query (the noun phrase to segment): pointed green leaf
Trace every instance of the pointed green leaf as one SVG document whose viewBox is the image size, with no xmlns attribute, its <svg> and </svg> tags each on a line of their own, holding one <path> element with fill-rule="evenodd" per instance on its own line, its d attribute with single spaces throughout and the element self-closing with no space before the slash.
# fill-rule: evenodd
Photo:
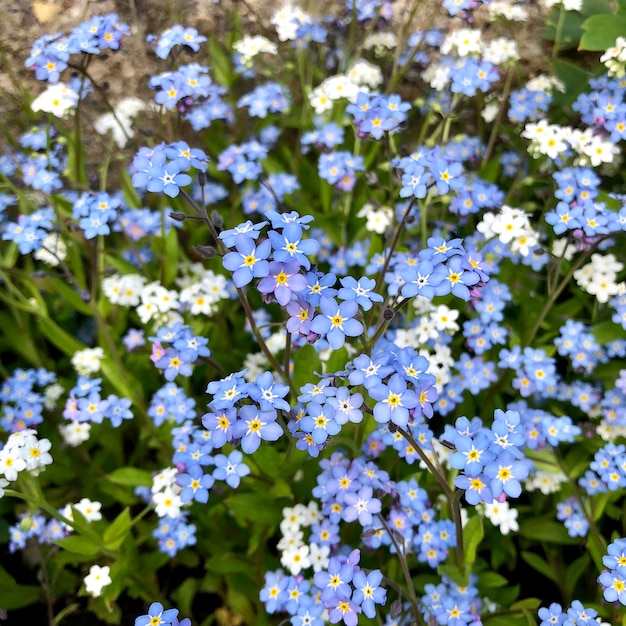
<svg viewBox="0 0 626 626">
<path fill-rule="evenodd" d="M 151 486 L 152 482 L 152 476 L 150 471 L 132 467 L 123 467 L 115 470 L 108 475 L 108 479 L 112 482 L 120 485 L 133 487 L 140 486 Z"/>
<path fill-rule="evenodd" d="M 546 577 L 554 582 L 558 581 L 556 575 L 548 563 L 543 558 L 532 552 L 526 551 L 522 551 L 521 554 L 522 559 L 528 563 L 534 569 Z"/>
<path fill-rule="evenodd" d="M 121 512 L 113 522 L 105 531 L 103 537 L 103 543 L 105 548 L 111 550 L 117 550 L 122 544 L 130 532 L 132 522 L 128 507 Z"/>
<path fill-rule="evenodd" d="M 464 557 L 464 563 L 467 571 L 470 572 L 476 558 L 477 549 L 484 536 L 483 521 L 481 515 L 475 515 L 468 521 L 463 529 Z"/>
<path fill-rule="evenodd" d="M 588 18 L 582 25 L 584 32 L 580 40 L 579 50 L 604 51 L 612 47 L 615 43 L 617 37 L 622 36 L 626 33 L 626 15 L 621 13 L 617 15 L 606 14 L 594 15 Z"/>
<path fill-rule="evenodd" d="M 80 535 L 71 535 L 71 536 L 55 541 L 54 543 L 59 546 L 68 551 L 87 556 L 92 556 L 98 554 L 100 550 L 100 546 L 90 539 Z"/>
</svg>

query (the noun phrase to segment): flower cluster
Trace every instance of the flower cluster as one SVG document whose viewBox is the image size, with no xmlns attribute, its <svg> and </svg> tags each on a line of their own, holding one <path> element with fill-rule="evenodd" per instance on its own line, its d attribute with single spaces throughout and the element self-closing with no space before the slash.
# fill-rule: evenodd
<svg viewBox="0 0 626 626">
<path fill-rule="evenodd" d="M 79 54 L 100 55 L 104 49 L 118 50 L 121 45 L 123 36 L 130 34 L 129 27 L 120 21 L 116 14 L 112 13 L 104 16 L 95 16 L 77 26 L 67 36 L 60 33 L 53 35 L 44 35 L 35 41 L 25 65 L 34 70 L 37 79 L 54 83 L 58 82 L 62 71 L 68 67 L 71 55 Z"/>
<path fill-rule="evenodd" d="M 204 152 L 196 148 L 190 148 L 183 140 L 168 144 L 162 143 L 150 149 L 146 148 L 140 149 L 133 161 L 133 172 L 132 181 L 134 186 L 139 189 L 157 193 L 164 193 L 170 197 L 176 197 L 180 192 L 180 187 L 184 187 L 190 184 L 193 179 L 186 173 L 190 168 L 194 168 L 201 172 L 207 171 L 208 158 Z"/>
<path fill-rule="evenodd" d="M 173 381 L 178 375 L 191 376 L 191 365 L 201 358 L 210 356 L 211 352 L 207 345 L 209 339 L 194 335 L 189 327 L 177 322 L 172 327 L 161 327 L 157 332 L 156 336 L 150 338 L 152 342 L 152 352 L 151 359 L 157 368 L 163 371 L 164 376 L 167 381 Z"/>
</svg>

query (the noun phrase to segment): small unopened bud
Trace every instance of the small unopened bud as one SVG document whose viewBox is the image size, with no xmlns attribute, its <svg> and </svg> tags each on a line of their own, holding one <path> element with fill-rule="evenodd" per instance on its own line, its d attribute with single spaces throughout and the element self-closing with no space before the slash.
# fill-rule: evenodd
<svg viewBox="0 0 626 626">
<path fill-rule="evenodd" d="M 395 600 L 392 604 L 390 608 L 390 615 L 392 619 L 394 619 L 400 615 L 402 611 L 402 604 L 399 600 Z"/>
<path fill-rule="evenodd" d="M 365 178 L 368 185 L 371 186 L 377 186 L 379 182 L 379 179 L 376 173 L 369 171 L 371 172 L 366 172 Z"/>
<path fill-rule="evenodd" d="M 80 289 L 78 292 L 80 297 L 81 298 L 83 302 L 88 303 L 91 301 L 91 295 L 89 291 L 87 290 Z"/>
<path fill-rule="evenodd" d="M 210 259 L 216 256 L 216 249 L 212 246 L 205 246 L 199 245 L 194 247 L 195 251 L 201 256 L 206 259 Z"/>
<path fill-rule="evenodd" d="M 393 319 L 395 315 L 394 310 L 390 307 L 386 307 L 383 312 L 383 316 L 384 320 L 389 321 Z"/>
<path fill-rule="evenodd" d="M 169 217 L 173 220 L 179 222 L 183 222 L 187 217 L 186 213 L 175 211 L 169 213 Z"/>
<path fill-rule="evenodd" d="M 205 186 L 207 181 L 206 174 L 206 173 L 202 171 L 198 171 L 198 182 L 201 187 Z"/>
<path fill-rule="evenodd" d="M 405 223 L 408 225 L 409 225 L 415 222 L 415 216 L 413 213 L 409 213 L 406 217 L 405 219 Z"/>
<path fill-rule="evenodd" d="M 221 215 L 217 210 L 213 210 L 211 214 L 211 221 L 212 221 L 216 228 L 220 229 L 223 227 L 224 223 L 223 219 Z"/>
</svg>

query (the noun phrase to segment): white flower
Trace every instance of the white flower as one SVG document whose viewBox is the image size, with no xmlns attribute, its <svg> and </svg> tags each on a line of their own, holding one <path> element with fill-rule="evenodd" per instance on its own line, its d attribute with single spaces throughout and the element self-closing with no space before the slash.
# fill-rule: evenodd
<svg viewBox="0 0 626 626">
<path fill-rule="evenodd" d="M 613 162 L 614 158 L 619 152 L 619 148 L 608 139 L 604 139 L 597 135 L 593 135 L 591 139 L 582 146 L 582 154 L 588 157 L 593 167 L 597 167 L 603 163 L 609 163 Z"/>
<path fill-rule="evenodd" d="M 87 498 L 82 498 L 78 503 L 74 504 L 74 508 L 81 512 L 85 518 L 89 522 L 102 520 L 102 514 L 99 512 L 102 506 L 101 502 L 93 501 Z"/>
<path fill-rule="evenodd" d="M 47 410 L 53 410 L 56 406 L 57 401 L 63 394 L 65 390 L 64 390 L 63 386 L 58 383 L 53 383 L 44 388 L 44 405 Z"/>
<path fill-rule="evenodd" d="M 424 80 L 434 89 L 437 91 L 444 91 L 450 80 L 450 67 L 440 63 L 431 63 L 424 71 L 422 75 Z"/>
<path fill-rule="evenodd" d="M 277 54 L 278 49 L 276 45 L 268 39 L 260 35 L 258 36 L 246 36 L 233 44 L 233 49 L 239 53 L 241 62 L 245 67 L 250 67 L 254 58 L 261 53 Z"/>
<path fill-rule="evenodd" d="M 561 472 L 547 472 L 538 470 L 525 481 L 525 488 L 529 491 L 539 490 L 545 495 L 559 491 L 561 484 L 567 481 L 567 477 Z"/>
<path fill-rule="evenodd" d="M 263 373 L 268 368 L 268 362 L 264 353 L 260 352 L 256 353 L 247 354 L 244 360 L 244 366 L 245 370 L 244 379 L 249 382 L 254 382 L 259 374 Z"/>
<path fill-rule="evenodd" d="M 581 11 L 583 5 L 581 0 L 543 0 L 544 6 L 548 9 L 559 4 L 562 4 L 564 10 L 569 11 Z"/>
<path fill-rule="evenodd" d="M 314 572 L 320 571 L 324 569 L 328 566 L 330 558 L 330 546 L 325 545 L 321 546 L 313 543 L 308 547 L 310 548 L 309 559 Z"/>
<path fill-rule="evenodd" d="M 483 45 L 482 42 L 482 32 L 478 29 L 463 28 L 450 32 L 444 40 L 441 46 L 441 50 L 442 54 L 447 55 L 455 51 L 461 57 L 472 55 L 477 55 L 481 54 Z"/>
<path fill-rule="evenodd" d="M 35 112 L 41 111 L 50 113 L 59 118 L 63 117 L 76 108 L 79 98 L 77 93 L 72 89 L 63 83 L 52 84 L 32 102 L 31 109 Z"/>
<path fill-rule="evenodd" d="M 110 566 L 104 566 L 92 565 L 88 575 L 84 578 L 84 582 L 87 593 L 88 593 L 94 597 L 100 596 L 104 587 L 108 586 L 112 581 L 110 577 Z"/>
<path fill-rule="evenodd" d="M 499 527 L 501 533 L 505 535 L 512 531 L 519 531 L 519 526 L 517 521 L 518 511 L 510 508 L 508 501 L 500 502 L 494 500 L 491 504 L 488 503 L 484 504 L 484 514 L 495 526 Z"/>
<path fill-rule="evenodd" d="M 459 329 L 459 325 L 455 322 L 459 315 L 459 311 L 449 308 L 445 305 L 440 305 L 429 315 L 435 324 L 435 327 L 440 331 L 450 331 L 455 332 Z"/>
<path fill-rule="evenodd" d="M 88 440 L 90 435 L 91 424 L 87 422 L 69 422 L 71 423 L 59 425 L 59 431 L 65 443 L 70 446 L 75 447 Z"/>
<path fill-rule="evenodd" d="M 181 513 L 182 502 L 178 493 L 172 489 L 166 489 L 163 491 L 153 494 L 153 502 L 155 505 L 155 512 L 158 517 L 163 517 L 168 516 L 176 519 Z"/>
<path fill-rule="evenodd" d="M 56 233 L 48 233 L 44 238 L 42 242 L 42 247 L 35 251 L 33 255 L 36 260 L 40 260 L 53 267 L 58 265 L 60 261 L 66 260 L 67 252 L 67 247 L 65 243 L 61 238 L 60 234 Z"/>
<path fill-rule="evenodd" d="M 577 249 L 575 245 L 569 242 L 567 238 L 563 237 L 554 240 L 552 247 L 552 254 L 557 258 L 563 258 L 568 261 L 572 260 L 577 251 Z"/>
<path fill-rule="evenodd" d="M 302 570 L 311 566 L 309 555 L 309 545 L 304 545 L 290 547 L 282 553 L 280 562 L 293 576 L 297 576 Z"/>
<path fill-rule="evenodd" d="M 122 275 L 116 274 L 103 279 L 102 284 L 103 292 L 112 304 L 118 304 L 122 306 L 135 306 L 139 305 L 141 292 L 145 283 L 145 278 L 138 274 L 134 274 Z"/>
<path fill-rule="evenodd" d="M 376 56 L 382 56 L 389 50 L 394 50 L 399 43 L 395 34 L 390 32 L 379 32 L 377 33 L 370 33 L 363 44 L 364 49 L 369 50 L 373 48 Z"/>
<path fill-rule="evenodd" d="M 152 479 L 152 485 L 151 490 L 153 494 L 166 489 L 170 489 L 174 488 L 177 472 L 177 468 L 171 467 L 170 468 L 166 468 L 155 474 Z"/>
<path fill-rule="evenodd" d="M 300 25 L 311 23 L 311 18 L 301 8 L 290 5 L 285 5 L 274 13 L 270 21 L 276 28 L 277 34 L 280 41 L 296 40 L 297 30 Z"/>
<path fill-rule="evenodd" d="M 497 115 L 500 106 L 500 102 L 491 102 L 484 106 L 481 112 L 481 116 L 487 124 L 491 124 L 495 119 Z"/>
<path fill-rule="evenodd" d="M 347 78 L 354 84 L 362 87 L 366 86 L 374 89 L 381 85 L 383 81 L 383 77 L 381 69 L 377 66 L 362 59 L 360 59 L 353 64 L 347 71 Z"/>
<path fill-rule="evenodd" d="M 17 447 L 9 447 L 7 442 L 7 446 L 0 451 L 0 476 L 3 475 L 8 481 L 12 482 L 16 480 L 19 473 L 26 468 L 26 463 L 21 454 L 21 450 Z"/>
<path fill-rule="evenodd" d="M 495 0 L 488 5 L 490 19 L 493 21 L 500 16 L 511 21 L 526 21 L 528 18 L 528 13 L 526 9 L 518 5 L 513 5 L 503 0 Z"/>
<path fill-rule="evenodd" d="M 369 203 L 366 203 L 357 214 L 358 217 L 364 217 L 367 219 L 366 228 L 369 232 L 374 232 L 378 234 L 383 234 L 388 227 L 393 223 L 394 215 L 391 207 L 383 206 L 377 208 L 373 205 Z"/>
<path fill-rule="evenodd" d="M 104 350 L 100 347 L 88 348 L 75 352 L 71 360 L 72 365 L 79 375 L 88 377 L 91 375 L 96 373 L 100 370 L 101 362 L 104 357 Z"/>
<path fill-rule="evenodd" d="M 284 524 L 285 520 L 282 521 L 280 529 L 283 534 L 277 545 L 277 549 L 281 551 L 286 551 L 294 547 L 298 547 L 303 545 L 303 532 L 297 527 L 291 526 Z"/>
<path fill-rule="evenodd" d="M 482 57 L 485 60 L 497 65 L 503 64 L 508 61 L 517 60 L 520 58 L 517 43 L 515 40 L 509 39 L 504 37 L 500 37 L 489 42 L 485 45 Z"/>
<path fill-rule="evenodd" d="M 52 464 L 53 460 L 49 452 L 51 445 L 51 441 L 45 438 L 39 440 L 34 435 L 27 438 L 24 442 L 22 449 L 22 457 L 26 463 L 26 469 L 34 475 L 38 475 L 41 470 L 47 465 Z"/>
<path fill-rule="evenodd" d="M 304 525 L 307 519 L 306 511 L 306 507 L 297 504 L 293 507 L 286 507 L 282 509 L 283 522 L 291 526 L 298 527 Z M 283 525 L 281 521 L 281 530 Z"/>
</svg>

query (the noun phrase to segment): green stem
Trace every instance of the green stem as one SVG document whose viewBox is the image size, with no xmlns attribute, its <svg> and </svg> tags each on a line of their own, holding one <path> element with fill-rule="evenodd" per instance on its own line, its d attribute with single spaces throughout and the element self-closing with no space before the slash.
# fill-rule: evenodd
<svg viewBox="0 0 626 626">
<path fill-rule="evenodd" d="M 558 22 L 556 28 L 555 38 L 552 53 L 552 59 L 554 60 L 558 55 L 562 33 L 564 25 L 566 14 L 565 9 L 561 3 L 560 12 Z"/>
<path fill-rule="evenodd" d="M 481 169 L 485 168 L 491 157 L 497 138 L 499 129 L 501 125 L 507 105 L 513 77 L 514 73 L 511 67 L 507 73 L 503 90 L 503 92 L 496 117 L 492 126 L 488 144 L 481 165 Z"/>
<path fill-rule="evenodd" d="M 464 571 L 464 552 L 463 533 L 460 508 L 460 498 L 462 491 L 453 491 L 443 474 L 428 457 L 415 438 L 406 430 L 401 427 L 396 426 L 397 431 L 412 445 L 430 472 L 441 486 L 449 505 L 456 531 L 456 540 L 455 561 L 460 571 Z M 434 450 L 432 455 L 436 456 Z"/>
<path fill-rule="evenodd" d="M 549 295 L 543 307 L 535 321 L 527 337 L 522 346 L 529 346 L 534 339 L 542 323 L 559 296 L 572 279 L 573 275 L 593 253 L 599 244 L 610 235 L 606 235 L 598 240 L 580 255 L 572 265 L 562 280 Z"/>
<path fill-rule="evenodd" d="M 418 624 L 423 624 L 421 613 L 419 609 L 419 601 L 416 595 L 410 572 L 408 566 L 405 553 L 402 547 L 398 542 L 395 535 L 395 531 L 392 530 L 387 523 L 383 515 L 379 513 L 377 516 L 383 526 L 388 534 L 395 548 L 405 580 L 408 594 L 414 619 Z"/>
<path fill-rule="evenodd" d="M 413 198 L 410 202 L 405 210 L 402 218 L 394 234 L 394 237 L 390 246 L 383 265 L 378 275 L 374 291 L 378 294 L 381 288 L 394 251 L 399 241 L 401 233 L 408 217 L 417 199 Z M 375 342 L 382 334 L 386 326 L 382 317 L 385 305 L 384 303 L 380 314 L 381 322 L 372 338 L 365 341 L 365 350 L 368 354 Z M 374 306 L 369 314 L 366 327 L 369 328 L 373 320 L 374 310 Z"/>
</svg>

